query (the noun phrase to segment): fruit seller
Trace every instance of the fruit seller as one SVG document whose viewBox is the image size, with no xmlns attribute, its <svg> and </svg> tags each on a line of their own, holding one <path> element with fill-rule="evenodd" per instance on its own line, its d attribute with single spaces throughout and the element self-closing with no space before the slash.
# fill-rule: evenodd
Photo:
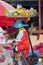
<svg viewBox="0 0 43 65">
<path fill-rule="evenodd" d="M 21 20 L 17 20 L 14 24 L 14 27 L 18 29 L 19 31 L 19 32 L 15 40 L 15 44 L 17 44 L 16 48 L 15 46 L 13 50 L 13 51 L 18 53 L 20 56 L 20 51 L 24 51 L 23 52 L 26 57 L 27 58 L 28 58 L 30 50 L 29 40 L 28 37 L 29 39 L 27 31 L 25 30 L 24 26 L 28 26 L 28 24 L 22 24 L 22 21 Z"/>
</svg>

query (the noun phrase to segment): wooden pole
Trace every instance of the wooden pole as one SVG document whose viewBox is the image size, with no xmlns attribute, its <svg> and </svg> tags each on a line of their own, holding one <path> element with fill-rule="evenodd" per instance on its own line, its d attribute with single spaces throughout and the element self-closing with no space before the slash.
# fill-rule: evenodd
<svg viewBox="0 0 43 65">
<path fill-rule="evenodd" d="M 38 15 L 39 27 L 39 36 L 41 32 L 41 0 L 38 0 Z"/>
</svg>

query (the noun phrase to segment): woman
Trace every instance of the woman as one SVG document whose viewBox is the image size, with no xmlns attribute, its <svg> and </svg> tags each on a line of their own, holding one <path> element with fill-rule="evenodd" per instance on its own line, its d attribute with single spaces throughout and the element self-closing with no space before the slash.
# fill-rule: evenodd
<svg viewBox="0 0 43 65">
<path fill-rule="evenodd" d="M 15 43 L 16 45 L 13 50 L 14 50 L 14 53 L 16 51 L 20 57 L 21 53 L 20 52 L 22 51 L 26 57 L 27 58 L 28 58 L 30 50 L 29 39 L 28 34 L 24 27 L 24 26 L 28 26 L 28 24 L 22 24 L 22 21 L 21 20 L 17 20 L 14 24 L 14 27 L 18 29 L 19 31 L 19 32 L 15 40 Z"/>
<path fill-rule="evenodd" d="M 8 56 L 10 55 L 6 52 L 9 51 L 4 48 L 7 47 L 12 47 L 10 45 L 6 43 L 6 36 L 4 35 L 5 31 L 0 27 L 0 65 L 9 65 L 7 64 L 12 65 L 13 65 L 13 61 L 11 57 L 12 56 Z M 6 59 L 3 59 L 4 58 Z"/>
</svg>

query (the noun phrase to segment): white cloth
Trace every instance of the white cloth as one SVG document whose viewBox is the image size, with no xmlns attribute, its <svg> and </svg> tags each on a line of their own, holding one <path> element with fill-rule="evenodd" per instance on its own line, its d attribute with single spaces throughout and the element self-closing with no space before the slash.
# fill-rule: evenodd
<svg viewBox="0 0 43 65">
<path fill-rule="evenodd" d="M 23 32 L 26 30 L 24 29 L 20 31 L 19 32 L 15 40 L 17 42 L 21 41 L 22 36 L 23 38 Z"/>
<path fill-rule="evenodd" d="M 6 42 L 6 40 L 1 38 L 0 39 L 0 44 L 5 44 Z"/>
<path fill-rule="evenodd" d="M 6 42 L 5 37 L 4 34 L 3 36 L 4 31 L 0 26 L 0 44 L 5 44 L 5 40 Z"/>
</svg>

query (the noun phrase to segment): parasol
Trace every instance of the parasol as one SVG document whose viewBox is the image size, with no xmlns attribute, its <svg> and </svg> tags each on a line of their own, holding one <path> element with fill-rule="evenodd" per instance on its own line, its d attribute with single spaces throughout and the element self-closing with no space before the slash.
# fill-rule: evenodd
<svg viewBox="0 0 43 65">
<path fill-rule="evenodd" d="M 0 15 L 5 15 L 6 13 L 6 9 L 12 12 L 16 9 L 11 5 L 7 3 L 4 1 L 0 0 Z"/>
<path fill-rule="evenodd" d="M 9 4 L 4 1 L 0 0 L 0 26 L 4 27 L 5 26 L 13 26 L 13 24 L 15 20 L 15 18 L 10 18 L 6 17 L 6 9 L 12 12 L 16 9 L 15 8 Z"/>
</svg>

